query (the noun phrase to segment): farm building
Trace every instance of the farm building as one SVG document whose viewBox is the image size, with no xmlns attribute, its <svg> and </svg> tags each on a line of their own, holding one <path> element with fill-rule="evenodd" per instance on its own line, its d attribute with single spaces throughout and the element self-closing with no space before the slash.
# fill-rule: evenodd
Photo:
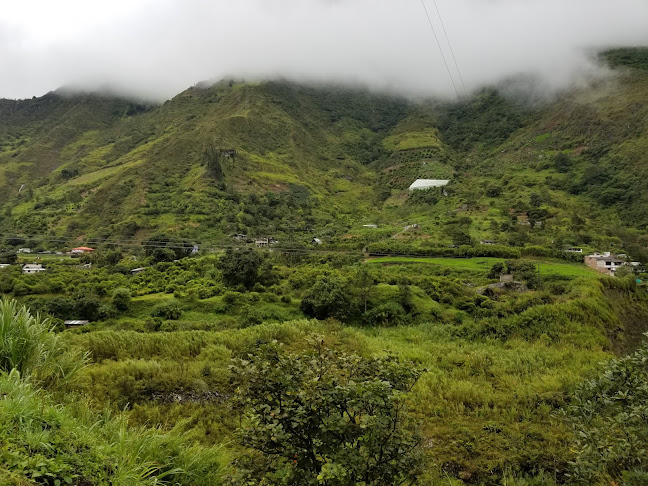
<svg viewBox="0 0 648 486">
<path fill-rule="evenodd" d="M 449 184 L 450 180 L 421 179 L 417 179 L 409 188 L 410 191 L 421 190 L 438 187 L 443 187 Z"/>
<path fill-rule="evenodd" d="M 42 264 L 27 264 L 22 267 L 22 269 L 24 274 L 37 274 L 41 272 L 43 272 L 47 270 Z"/>
<path fill-rule="evenodd" d="M 86 325 L 90 322 L 86 320 L 66 320 L 65 319 L 64 324 L 66 328 L 74 328 L 81 327 Z"/>
<path fill-rule="evenodd" d="M 73 249 L 69 252 L 72 254 L 81 254 L 90 253 L 96 250 L 92 249 L 94 248 L 84 247 L 78 247 Z"/>
<path fill-rule="evenodd" d="M 618 269 L 626 264 L 625 261 L 613 255 L 609 251 L 602 254 L 596 253 L 585 257 L 585 264 L 590 267 L 599 271 L 607 275 L 613 276 Z"/>
</svg>

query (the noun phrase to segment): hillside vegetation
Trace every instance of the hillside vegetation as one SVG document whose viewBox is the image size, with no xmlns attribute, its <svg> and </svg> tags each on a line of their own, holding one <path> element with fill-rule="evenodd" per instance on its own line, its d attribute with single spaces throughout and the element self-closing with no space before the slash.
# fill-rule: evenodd
<svg viewBox="0 0 648 486">
<path fill-rule="evenodd" d="M 252 237 L 273 236 L 288 247 L 308 243 L 314 235 L 333 247 L 361 248 L 368 243 L 395 238 L 416 246 L 476 243 L 486 239 L 513 246 L 543 245 L 559 249 L 571 245 L 602 249 L 624 247 L 636 259 L 645 259 L 648 195 L 646 167 L 648 74 L 642 67 L 644 50 L 619 50 L 606 54 L 617 72 L 591 86 L 560 95 L 553 103 L 532 106 L 488 88 L 470 100 L 454 104 L 421 104 L 342 87 L 310 88 L 286 82 L 243 84 L 232 82 L 195 86 L 159 106 L 146 106 L 106 95 L 53 92 L 38 99 L 0 102 L 0 203 L 5 203 L 0 223 L 5 234 L 80 237 L 92 241 L 132 239 L 139 242 L 160 230 L 207 244 L 230 244 L 230 234 L 242 233 Z M 406 189 L 416 178 L 451 179 L 446 195 L 434 190 L 410 194 Z M 420 224 L 419 232 L 402 232 L 403 226 Z M 379 224 L 379 231 L 366 231 L 363 224 Z"/>
<path fill-rule="evenodd" d="M 540 104 L 528 103 L 493 86 L 461 102 L 419 102 L 338 86 L 315 87 L 283 82 L 198 84 L 161 105 L 146 105 L 104 94 L 57 91 L 29 100 L 0 100 L 0 292 L 5 296 L 0 304 L 0 486 L 122 485 L 251 486 L 468 486 L 639 485 L 648 478 L 646 411 L 646 346 L 643 342 L 648 326 L 648 233 L 648 74 L 645 49 L 620 49 L 603 55 L 613 69 L 608 77 Z M 583 255 L 591 251 L 625 252 L 628 263 L 611 278 L 583 264 Z M 408 187 L 418 178 L 451 180 L 444 188 L 410 192 Z M 44 264 L 42 273 L 25 274 L 22 264 Z M 71 255 L 64 252 L 83 244 L 96 249 Z"/>
</svg>

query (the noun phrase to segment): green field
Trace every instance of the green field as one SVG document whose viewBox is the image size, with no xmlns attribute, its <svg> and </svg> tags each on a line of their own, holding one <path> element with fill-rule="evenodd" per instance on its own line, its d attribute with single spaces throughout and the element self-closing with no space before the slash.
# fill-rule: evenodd
<svg viewBox="0 0 648 486">
<path fill-rule="evenodd" d="M 421 264 L 428 264 L 446 268 L 456 269 L 477 270 L 488 271 L 496 263 L 502 263 L 506 260 L 499 258 L 428 258 L 406 257 L 381 257 L 368 259 L 367 264 L 402 264 L 406 265 Z M 592 278 L 601 277 L 600 273 L 582 264 L 575 264 L 556 261 L 534 260 L 528 260 L 536 264 L 539 275 L 556 275 L 568 277 L 581 277 Z"/>
</svg>

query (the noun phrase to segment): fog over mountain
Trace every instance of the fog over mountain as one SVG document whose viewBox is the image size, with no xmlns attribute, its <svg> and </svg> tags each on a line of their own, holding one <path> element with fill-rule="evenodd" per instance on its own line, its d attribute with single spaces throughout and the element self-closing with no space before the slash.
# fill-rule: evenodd
<svg viewBox="0 0 648 486">
<path fill-rule="evenodd" d="M 0 97 L 13 98 L 37 96 L 65 84 L 90 88 L 109 86 L 135 95 L 162 100 L 201 80 L 233 76 L 251 79 L 281 76 L 303 81 L 326 81 L 363 83 L 379 90 L 390 90 L 409 95 L 455 97 L 455 92 L 421 0 L 115 0 L 90 2 L 79 0 L 7 2 L 0 16 Z M 596 50 L 624 45 L 648 45 L 648 2 L 641 0 L 440 0 L 424 0 L 459 93 L 464 91 L 439 16 L 440 12 L 467 91 L 517 75 L 535 75 L 540 81 L 535 85 L 545 91 L 560 89 L 606 72 L 596 61 Z"/>
</svg>

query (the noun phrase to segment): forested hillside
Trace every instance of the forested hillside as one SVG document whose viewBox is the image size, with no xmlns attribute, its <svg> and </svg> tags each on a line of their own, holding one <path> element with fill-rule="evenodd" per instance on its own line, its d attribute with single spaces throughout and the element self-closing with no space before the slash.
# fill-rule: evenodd
<svg viewBox="0 0 648 486">
<path fill-rule="evenodd" d="M 333 247 L 361 248 L 368 243 L 398 239 L 415 246 L 475 243 L 485 239 L 512 246 L 542 245 L 559 249 L 571 245 L 607 249 L 624 245 L 638 259 L 645 258 L 647 215 L 646 167 L 648 74 L 642 50 L 621 50 L 606 54 L 615 69 L 607 78 L 563 94 L 546 103 L 532 105 L 491 87 L 460 103 L 419 103 L 342 87 L 305 87 L 284 81 L 249 84 L 230 82 L 195 86 L 159 106 L 148 106 L 105 95 L 55 91 L 39 99 L 0 102 L 0 180 L 4 209 L 0 223 L 5 234 L 66 236 L 99 242 L 106 239 L 141 241 L 161 230 L 201 243 L 226 244 L 236 232 L 254 237 L 271 236 L 294 245 L 308 243 L 314 235 Z M 410 194 L 406 189 L 416 178 L 451 179 L 445 196 L 437 190 Z M 402 234 L 403 226 L 419 224 L 417 234 Z M 365 231 L 363 224 L 379 224 L 378 231 Z"/>
</svg>

